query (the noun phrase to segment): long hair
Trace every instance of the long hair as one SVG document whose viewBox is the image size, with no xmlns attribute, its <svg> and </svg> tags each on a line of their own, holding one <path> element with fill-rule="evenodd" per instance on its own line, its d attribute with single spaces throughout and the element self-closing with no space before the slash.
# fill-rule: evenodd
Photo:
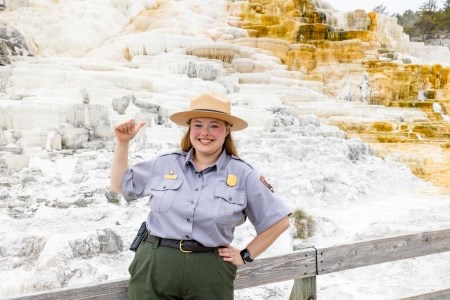
<svg viewBox="0 0 450 300">
<path fill-rule="evenodd" d="M 227 154 L 232 155 L 238 157 L 238 155 L 237 150 L 232 137 L 231 134 L 231 130 L 228 135 L 225 138 L 223 146 L 223 149 L 225 149 Z M 184 135 L 181 140 L 180 147 L 181 145 L 181 150 L 185 152 L 188 152 L 193 146 L 190 139 L 190 127 L 189 125 L 188 129 Z"/>
</svg>

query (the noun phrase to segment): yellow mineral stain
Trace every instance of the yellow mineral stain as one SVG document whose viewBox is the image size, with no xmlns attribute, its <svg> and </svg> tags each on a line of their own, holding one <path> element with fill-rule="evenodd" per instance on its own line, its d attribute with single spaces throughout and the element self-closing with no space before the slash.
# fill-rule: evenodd
<svg viewBox="0 0 450 300">
<path fill-rule="evenodd" d="M 252 0 L 229 3 L 229 13 L 241 19 L 233 24 L 247 30 L 249 38 L 235 40 L 236 44 L 269 50 L 275 55 L 291 70 L 304 72 L 303 80 L 320 81 L 323 85 L 323 92 L 337 99 L 339 90 L 336 85 L 341 79 L 349 74 L 368 74 L 368 85 L 370 92 L 366 100 L 367 104 L 424 111 L 424 119 L 409 121 L 405 120 L 397 121 L 392 120 L 355 123 L 335 120 L 333 124 L 344 130 L 351 136 L 357 136 L 371 145 L 379 156 L 396 155 L 411 168 L 413 173 L 444 189 L 446 193 L 450 193 L 450 123 L 447 118 L 450 111 L 450 68 L 438 64 L 430 65 L 413 64 L 407 60 L 396 64 L 397 53 L 389 48 L 390 41 L 377 31 L 382 29 L 377 13 L 358 10 L 347 14 L 347 21 L 351 30 L 345 30 L 330 25 L 329 16 L 316 7 L 312 0 L 283 1 L 279 0 Z"/>
</svg>

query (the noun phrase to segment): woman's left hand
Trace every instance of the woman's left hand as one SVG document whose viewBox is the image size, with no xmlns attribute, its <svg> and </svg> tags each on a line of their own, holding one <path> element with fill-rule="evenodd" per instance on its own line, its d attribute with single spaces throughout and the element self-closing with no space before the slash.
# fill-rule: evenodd
<svg viewBox="0 0 450 300">
<path fill-rule="evenodd" d="M 244 263 L 240 254 L 240 250 L 235 248 L 230 245 L 226 245 L 220 248 L 219 249 L 219 254 L 223 259 L 224 261 L 232 263 L 237 266 L 241 266 L 245 264 Z"/>
</svg>

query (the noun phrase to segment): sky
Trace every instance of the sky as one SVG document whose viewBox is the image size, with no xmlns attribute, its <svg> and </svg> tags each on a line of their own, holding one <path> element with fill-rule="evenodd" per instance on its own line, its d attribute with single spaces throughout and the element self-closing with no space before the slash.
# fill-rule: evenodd
<svg viewBox="0 0 450 300">
<path fill-rule="evenodd" d="M 398 0 L 394 1 L 380 0 L 357 0 L 359 1 L 351 0 L 324 0 L 332 5 L 336 10 L 343 11 L 351 11 L 357 9 L 363 9 L 369 11 L 382 3 L 387 9 L 386 10 L 389 14 L 394 13 L 402 13 L 409 9 L 415 12 L 423 4 L 428 0 Z M 442 7 L 442 0 L 437 0 L 438 7 Z"/>
</svg>

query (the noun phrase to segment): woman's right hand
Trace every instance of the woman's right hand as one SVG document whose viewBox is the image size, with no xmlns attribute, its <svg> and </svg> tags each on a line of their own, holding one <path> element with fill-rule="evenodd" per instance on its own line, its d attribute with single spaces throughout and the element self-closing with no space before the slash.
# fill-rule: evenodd
<svg viewBox="0 0 450 300">
<path fill-rule="evenodd" d="M 145 122 L 140 122 L 136 125 L 135 126 L 135 121 L 134 119 L 130 119 L 120 123 L 115 126 L 114 131 L 116 137 L 118 142 L 128 142 L 136 136 L 136 135 L 139 131 L 145 124 Z"/>
</svg>

